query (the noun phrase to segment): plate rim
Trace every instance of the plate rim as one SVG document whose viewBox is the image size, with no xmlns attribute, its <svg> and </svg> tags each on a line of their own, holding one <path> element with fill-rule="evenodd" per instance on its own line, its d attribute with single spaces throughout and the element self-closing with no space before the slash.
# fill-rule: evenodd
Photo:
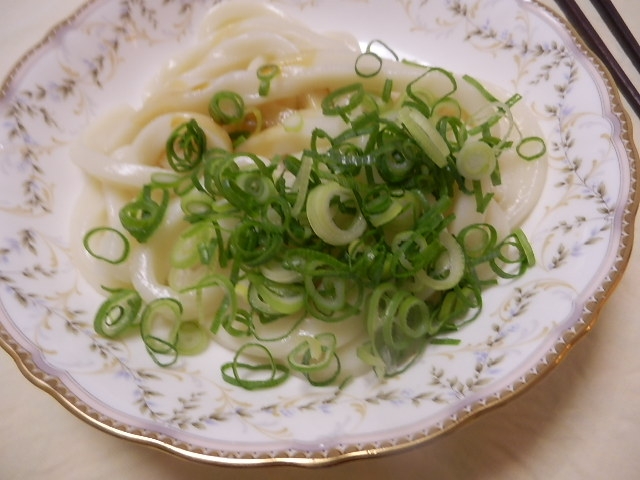
<svg viewBox="0 0 640 480">
<path fill-rule="evenodd" d="M 619 119 L 621 127 L 619 136 L 629 157 L 630 175 L 629 193 L 621 221 L 621 235 L 616 258 L 598 289 L 584 304 L 583 313 L 579 318 L 581 328 L 563 332 L 553 345 L 528 373 L 484 402 L 475 401 L 455 420 L 450 418 L 437 428 L 432 426 L 427 433 L 416 434 L 415 438 L 395 444 L 384 442 L 380 445 L 367 444 L 360 447 L 350 445 L 344 450 L 334 447 L 327 451 L 286 453 L 277 451 L 276 455 L 224 452 L 190 445 L 186 442 L 136 427 L 132 427 L 104 415 L 86 403 L 65 386 L 62 379 L 45 371 L 34 361 L 34 355 L 19 344 L 7 330 L 3 322 L 8 318 L 4 308 L 0 309 L 0 346 L 13 359 L 22 375 L 34 385 L 51 396 L 67 410 L 82 421 L 115 437 L 156 448 L 196 462 L 229 466 L 288 465 L 310 467 L 324 466 L 340 462 L 396 453 L 421 446 L 442 435 L 448 435 L 486 413 L 493 411 L 525 393 L 552 372 L 567 358 L 575 345 L 591 331 L 601 317 L 601 310 L 615 291 L 626 271 L 634 246 L 634 230 L 640 199 L 638 172 L 640 168 L 638 149 L 633 140 L 633 126 L 631 118 L 611 73 L 601 60 L 588 46 L 576 29 L 556 9 L 544 4 L 539 0 L 519 0 L 522 6 L 538 9 L 559 26 L 563 28 L 579 51 L 597 71 L 604 81 L 611 105 L 611 111 Z M 5 99 L 20 71 L 65 28 L 71 26 L 85 13 L 104 0 L 86 0 L 65 18 L 54 25 L 31 47 L 14 62 L 0 83 L 0 101 Z"/>
</svg>

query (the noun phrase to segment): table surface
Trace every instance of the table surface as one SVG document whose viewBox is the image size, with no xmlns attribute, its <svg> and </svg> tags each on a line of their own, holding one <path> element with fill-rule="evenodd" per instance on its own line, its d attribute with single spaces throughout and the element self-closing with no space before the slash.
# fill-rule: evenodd
<svg viewBox="0 0 640 480">
<path fill-rule="evenodd" d="M 152 478 L 156 480 L 179 478 L 255 479 L 324 478 L 388 478 L 400 474 L 403 478 L 472 479 L 604 479 L 636 479 L 640 469 L 640 355 L 637 350 L 640 339 L 640 297 L 636 291 L 636 281 L 640 276 L 640 249 L 634 249 L 625 275 L 604 308 L 594 329 L 576 345 L 564 361 L 540 382 L 506 404 L 490 411 L 443 437 L 406 452 L 377 458 L 348 462 L 321 469 L 302 470 L 297 467 L 235 468 L 193 463 L 161 451 L 113 437 L 81 421 L 62 407 L 58 402 L 24 378 L 9 355 L 0 349 L 0 479 L 53 479 Z M 50 28 L 75 10 L 84 0 L 0 0 L 0 76 L 4 76 L 23 53 L 39 41 Z M 585 11 L 636 85 L 640 85 L 640 77 L 587 0 L 579 0 Z M 637 0 L 614 0 L 615 4 L 631 28 L 640 36 L 640 5 Z M 624 102 L 632 120 L 636 145 L 640 145 L 640 121 Z M 552 0 L 541 0 L 545 4 L 557 10 Z"/>
</svg>

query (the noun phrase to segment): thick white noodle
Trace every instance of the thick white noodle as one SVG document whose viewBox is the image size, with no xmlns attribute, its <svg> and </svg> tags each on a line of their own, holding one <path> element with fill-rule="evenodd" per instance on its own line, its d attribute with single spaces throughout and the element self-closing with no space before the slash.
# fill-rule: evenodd
<svg viewBox="0 0 640 480">
<path fill-rule="evenodd" d="M 368 90 L 380 94 L 387 78 L 393 79 L 394 91 L 401 91 L 424 70 L 414 65 L 385 60 L 381 73 L 370 79 L 356 78 L 354 70 L 355 61 L 360 52 L 357 41 L 347 35 L 318 34 L 289 19 L 270 7 L 255 2 L 225 2 L 213 8 L 204 20 L 196 42 L 176 59 L 172 59 L 152 83 L 142 107 L 136 110 L 124 105 L 91 125 L 71 150 L 73 161 L 90 177 L 74 215 L 72 236 L 74 256 L 81 271 L 94 287 L 135 287 L 146 301 L 171 295 L 183 303 L 185 318 L 210 319 L 224 294 L 209 288 L 205 295 L 178 292 L 187 283 L 208 273 L 205 269 L 183 270 L 172 268 L 169 261 L 173 243 L 181 231 L 189 225 L 182 218 L 179 202 L 174 199 L 158 235 L 141 245 L 132 240 L 130 257 L 123 264 L 111 265 L 91 257 L 82 247 L 82 238 L 92 227 L 107 226 L 120 230 L 118 211 L 127 202 L 134 198 L 155 172 L 168 172 L 164 143 L 175 127 L 189 118 L 195 118 L 206 133 L 209 146 L 231 150 L 231 141 L 228 134 L 207 115 L 209 101 L 214 93 L 229 89 L 242 95 L 248 108 L 260 106 L 266 114 L 264 128 L 243 146 L 246 150 L 269 158 L 276 154 L 297 153 L 307 146 L 313 129 L 319 127 L 334 135 L 345 127 L 342 119 L 323 117 L 318 100 L 330 90 L 357 81 L 363 82 Z M 496 200 L 484 214 L 477 213 L 474 198 L 460 196 L 454 208 L 457 219 L 451 228 L 454 233 L 470 222 L 487 221 L 495 225 L 503 236 L 524 221 L 538 199 L 544 182 L 546 161 L 525 162 L 508 152 L 499 158 L 503 184 L 493 189 Z M 343 323 L 329 324 L 308 318 L 289 336 L 268 346 L 281 359 L 306 336 L 333 330 L 341 347 L 348 352 L 350 369 L 356 369 L 355 346 L 363 335 L 362 318 L 356 317 Z M 478 91 L 457 75 L 457 90 L 453 95 L 471 118 L 486 109 L 487 102 Z M 513 109 L 515 127 L 502 133 L 517 141 L 517 131 L 542 137 L 535 118 L 523 101 Z M 282 73 L 272 80 L 269 97 L 260 97 L 256 68 L 269 62 L 279 65 Z M 437 95 L 450 90 L 450 81 L 444 75 L 428 75 L 420 83 Z M 218 342 L 233 350 L 237 349 L 242 341 L 223 332 L 218 335 Z M 266 326 L 263 337 L 278 337 L 278 328 Z M 292 115 L 298 115 L 299 128 L 291 128 L 285 120 Z M 104 251 L 115 251 L 120 245 L 103 245 Z"/>
</svg>

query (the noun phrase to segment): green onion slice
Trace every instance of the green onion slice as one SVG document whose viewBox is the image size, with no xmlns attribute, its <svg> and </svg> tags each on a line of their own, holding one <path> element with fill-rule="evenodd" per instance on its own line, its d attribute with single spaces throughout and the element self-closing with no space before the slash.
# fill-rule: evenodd
<svg viewBox="0 0 640 480">
<path fill-rule="evenodd" d="M 119 231 L 110 227 L 98 227 L 92 229 L 86 233 L 83 239 L 83 246 L 88 253 L 95 258 L 115 265 L 122 263 L 128 258 L 130 247 L 129 240 Z"/>
<path fill-rule="evenodd" d="M 217 333 L 220 327 L 226 327 L 234 322 L 238 313 L 238 306 L 237 297 L 234 285 L 228 277 L 220 274 L 209 274 L 194 285 L 181 291 L 181 293 L 185 293 L 193 291 L 197 292 L 201 295 L 205 295 L 208 289 L 212 289 L 221 290 L 224 294 L 224 299 L 210 324 L 209 330 L 213 333 Z"/>
<path fill-rule="evenodd" d="M 354 70 L 361 80 L 330 91 L 321 102 L 322 112 L 345 126 L 337 135 L 332 128 L 313 128 L 308 144 L 297 157 L 289 154 L 268 159 L 242 150 L 242 143 L 271 123 L 271 116 L 263 118 L 259 105 L 246 108 L 243 96 L 230 90 L 213 94 L 208 105 L 210 116 L 229 133 L 234 149 L 207 148 L 206 135 L 194 118 L 178 126 L 166 141 L 166 157 L 172 171 L 153 174 L 148 184 L 118 212 L 123 231 L 103 226 L 89 231 L 83 239 L 84 248 L 96 259 L 117 265 L 127 260 L 130 247 L 128 234 L 142 244 L 163 227 L 170 197 L 180 203 L 184 223 L 175 231 L 167 227 L 173 246 L 167 257 L 177 279 L 194 279 L 177 293 L 196 301 L 194 318 L 183 318 L 183 305 L 175 298 L 159 298 L 144 305 L 139 293 L 124 289 L 113 290 L 93 319 L 96 333 L 114 339 L 137 326 L 147 350 L 156 363 L 168 367 L 181 356 L 202 353 L 221 329 L 244 344 L 221 369 L 222 379 L 232 385 L 254 390 L 279 386 L 293 371 L 319 387 L 336 383 L 343 377 L 336 333 L 307 334 L 298 330 L 310 317 L 323 323 L 327 329 L 361 314 L 367 338 L 356 354 L 380 376 L 395 376 L 410 367 L 428 344 L 453 344 L 452 333 L 478 316 L 482 306 L 481 290 L 499 279 L 519 277 L 536 262 L 533 250 L 521 229 L 500 240 L 496 228 L 483 222 L 465 227 L 455 237 L 447 230 L 453 220 L 453 200 L 458 195 L 474 196 L 478 211 L 485 212 L 493 200 L 492 185 L 500 185 L 499 155 L 511 148 L 524 160 L 532 161 L 546 154 L 546 146 L 540 137 L 525 137 L 513 142 L 513 133 L 520 134 L 510 109 L 522 98 L 516 94 L 502 102 L 473 77 L 463 78 L 489 104 L 477 112 L 466 112 L 455 97 L 457 77 L 445 70 L 423 66 L 403 90 L 391 78 L 367 79 L 381 74 L 384 58 L 398 56 L 383 43 L 374 40 L 355 61 Z M 260 97 L 269 95 L 274 78 L 282 73 L 278 65 L 266 64 L 257 69 Z M 280 364 L 267 345 L 278 343 L 294 333 L 303 337 Z M 299 111 L 280 123 L 286 133 L 301 132 L 305 120 Z M 209 296 L 220 300 L 216 311 L 208 310 Z M 489 280 L 484 277 L 488 268 L 495 273 Z M 432 82 L 440 85 L 439 93 L 433 93 Z"/>
<path fill-rule="evenodd" d="M 261 66 L 257 70 L 257 76 L 260 82 L 259 87 L 259 96 L 267 96 L 269 93 L 271 85 L 271 81 L 278 75 L 280 74 L 280 67 L 275 64 L 269 64 Z"/>
<path fill-rule="evenodd" d="M 355 71 L 358 76 L 365 78 L 370 78 L 376 76 L 381 71 L 383 63 L 382 58 L 374 52 L 368 51 L 358 55 L 355 64 Z"/>
<path fill-rule="evenodd" d="M 245 112 L 245 106 L 243 98 L 237 93 L 230 91 L 222 91 L 214 95 L 211 99 L 209 105 L 209 113 L 214 121 L 223 125 L 227 125 L 240 122 L 244 118 Z"/>
<path fill-rule="evenodd" d="M 196 321 L 183 321 L 180 325 L 178 330 L 176 348 L 178 354 L 183 355 L 196 355 L 205 351 L 209 344 L 210 337 L 206 330 Z"/>
<path fill-rule="evenodd" d="M 422 113 L 413 107 L 405 106 L 398 112 L 398 118 L 402 124 L 416 142 L 436 165 L 443 168 L 447 163 L 446 159 L 450 152 L 449 147 L 436 128 Z"/>
<path fill-rule="evenodd" d="M 103 302 L 96 313 L 94 320 L 94 329 L 100 335 L 110 338 L 116 338 L 136 324 L 142 305 L 142 300 L 139 294 L 135 290 L 119 289 L 112 292 L 110 296 Z"/>
<path fill-rule="evenodd" d="M 447 231 L 443 231 L 440 235 L 439 239 L 442 245 L 447 250 L 439 258 L 443 264 L 436 263 L 434 267 L 426 275 L 423 280 L 427 286 L 436 290 L 447 290 L 456 286 L 460 281 L 464 275 L 465 263 L 465 258 L 462 248 L 456 239 Z"/>
<path fill-rule="evenodd" d="M 335 353 L 337 342 L 335 334 L 331 333 L 322 333 L 315 336 L 310 336 L 304 340 L 289 353 L 288 358 L 289 366 L 295 370 L 304 373 L 316 372 L 325 368 L 330 364 Z"/>
<path fill-rule="evenodd" d="M 366 220 L 355 204 L 355 199 L 352 191 L 334 182 L 328 182 L 315 187 L 309 192 L 306 203 L 307 217 L 312 229 L 317 236 L 328 244 L 337 246 L 346 245 L 360 237 L 366 229 Z M 349 201 L 354 202 L 353 211 L 349 213 L 347 205 Z M 344 205 L 342 211 L 335 205 Z"/>
<path fill-rule="evenodd" d="M 160 366 L 169 366 L 176 362 L 179 354 L 177 346 L 182 314 L 182 305 L 176 299 L 170 298 L 158 298 L 147 304 L 142 313 L 140 325 L 141 336 L 147 350 L 150 354 L 153 360 Z"/>
<path fill-rule="evenodd" d="M 222 378 L 228 383 L 232 385 L 241 387 L 247 390 L 257 390 L 276 387 L 284 382 L 289 377 L 289 369 L 284 365 L 277 363 L 271 353 L 265 346 L 255 343 L 247 343 L 240 348 L 236 353 L 233 360 L 222 365 L 221 370 Z M 241 356 L 251 354 L 252 358 L 266 357 L 266 363 L 250 363 L 240 361 Z"/>
<path fill-rule="evenodd" d="M 322 102 L 322 109 L 324 114 L 328 116 L 334 116 L 338 115 L 344 118 L 357 107 L 362 103 L 365 97 L 365 91 L 363 85 L 360 83 L 355 83 L 335 90 L 325 97 Z"/>
<path fill-rule="evenodd" d="M 206 137 L 204 132 L 195 119 L 191 120 L 178 126 L 169 137 L 166 143 L 166 150 L 167 160 L 172 169 L 176 172 L 181 173 L 190 171 L 198 166 L 206 149 Z"/>
<path fill-rule="evenodd" d="M 465 143 L 456 155 L 456 166 L 459 173 L 466 178 L 470 180 L 479 180 L 489 177 L 492 173 L 496 166 L 497 161 L 494 149 L 483 141 L 470 141 Z"/>
<path fill-rule="evenodd" d="M 494 258 L 489 261 L 492 270 L 499 276 L 503 278 L 516 278 L 522 276 L 527 269 L 535 265 L 535 256 L 532 248 L 525 234 L 521 229 L 517 229 L 502 242 L 497 248 L 497 252 Z M 506 268 L 510 266 L 516 266 L 515 271 L 510 271 Z"/>
<path fill-rule="evenodd" d="M 527 161 L 531 161 L 536 160 L 544 156 L 546 152 L 546 144 L 542 138 L 538 137 L 527 137 L 522 139 L 516 147 L 516 151 L 520 157 Z"/>
<path fill-rule="evenodd" d="M 162 221 L 169 202 L 169 194 L 167 190 L 161 189 L 162 196 L 159 202 L 152 198 L 152 189 L 150 185 L 145 185 L 139 197 L 133 201 L 125 205 L 119 212 L 119 217 L 122 225 L 138 242 L 142 243 L 146 242 L 160 225 Z"/>
</svg>

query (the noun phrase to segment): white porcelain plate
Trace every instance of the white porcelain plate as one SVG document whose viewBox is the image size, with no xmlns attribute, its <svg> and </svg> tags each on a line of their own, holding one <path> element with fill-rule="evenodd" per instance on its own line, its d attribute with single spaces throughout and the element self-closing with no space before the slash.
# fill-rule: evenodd
<svg viewBox="0 0 640 480">
<path fill-rule="evenodd" d="M 630 141 L 629 124 L 609 75 L 552 13 L 530 0 L 272 0 L 273 4 L 320 31 L 347 30 L 364 42 L 380 38 L 403 55 L 492 82 L 508 90 L 520 92 L 538 118 L 547 139 L 550 158 L 548 179 L 540 202 L 524 227 L 534 246 L 538 266 L 522 278 L 487 291 L 483 316 L 459 333 L 460 345 L 431 346 L 419 363 L 401 376 L 380 383 L 373 375 L 361 377 L 342 390 L 306 386 L 294 379 L 278 388 L 258 393 L 241 391 L 221 380 L 218 366 L 232 355 L 219 348 L 164 369 L 152 363 L 138 339 L 118 343 L 96 336 L 91 323 L 100 298 L 79 275 L 69 257 L 69 218 L 83 178 L 68 157 L 68 145 L 90 121 L 113 106 L 126 101 L 138 106 L 147 83 L 169 57 L 191 42 L 201 16 L 215 0 L 94 0 L 54 30 L 17 65 L 3 85 L 0 106 L 0 341 L 27 377 L 88 423 L 121 437 L 160 447 L 185 457 L 213 463 L 279 463 L 318 464 L 392 451 L 428 441 L 488 408 L 505 402 L 551 369 L 594 321 L 600 304 L 609 295 L 628 261 L 636 206 L 636 152 Z"/>
</svg>

